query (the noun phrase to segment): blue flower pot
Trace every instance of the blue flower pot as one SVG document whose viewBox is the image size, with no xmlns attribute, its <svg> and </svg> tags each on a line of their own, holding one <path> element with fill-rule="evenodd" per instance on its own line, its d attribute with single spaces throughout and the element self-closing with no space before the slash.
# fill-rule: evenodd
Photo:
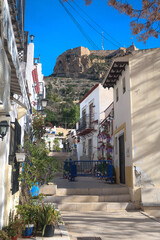
<svg viewBox="0 0 160 240">
<path fill-rule="evenodd" d="M 34 224 L 30 224 L 25 226 L 25 231 L 23 231 L 23 237 L 30 237 L 34 234 L 33 233 Z"/>
</svg>

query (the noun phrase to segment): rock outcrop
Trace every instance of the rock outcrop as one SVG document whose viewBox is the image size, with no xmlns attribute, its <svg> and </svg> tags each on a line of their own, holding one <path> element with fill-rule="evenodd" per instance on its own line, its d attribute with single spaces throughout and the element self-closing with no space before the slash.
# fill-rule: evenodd
<svg viewBox="0 0 160 240">
<path fill-rule="evenodd" d="M 92 50 L 91 51 L 87 48 L 83 47 L 73 48 L 75 49 L 70 49 L 58 56 L 54 70 L 52 76 L 56 77 L 77 78 L 83 78 L 102 81 L 100 80 L 103 79 L 103 78 L 110 64 L 110 63 L 114 57 L 119 56 L 125 55 L 128 51 L 132 51 L 135 50 L 135 46 L 133 45 L 127 49 L 125 48 L 121 48 L 117 50 L 100 50 L 96 51 Z"/>
</svg>

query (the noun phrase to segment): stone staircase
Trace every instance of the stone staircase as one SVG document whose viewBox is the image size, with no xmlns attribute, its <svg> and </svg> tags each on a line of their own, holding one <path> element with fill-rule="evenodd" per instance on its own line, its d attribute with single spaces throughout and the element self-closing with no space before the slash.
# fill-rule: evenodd
<svg viewBox="0 0 160 240">
<path fill-rule="evenodd" d="M 103 188 L 57 188 L 56 195 L 52 196 L 47 196 L 45 200 L 45 202 L 49 202 L 58 205 L 58 209 L 61 211 L 77 211 L 81 212 L 96 211 L 103 211 L 112 212 L 120 210 L 135 210 L 135 207 L 131 201 L 130 203 L 130 197 L 127 186 L 125 187 L 117 185 L 113 185 L 113 188 L 110 184 L 109 187 Z"/>
</svg>

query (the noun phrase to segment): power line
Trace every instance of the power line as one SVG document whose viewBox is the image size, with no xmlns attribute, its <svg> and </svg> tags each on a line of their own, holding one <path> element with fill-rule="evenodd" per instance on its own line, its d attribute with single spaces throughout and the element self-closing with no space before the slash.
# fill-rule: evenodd
<svg viewBox="0 0 160 240">
<path fill-rule="evenodd" d="M 91 28 L 101 36 L 103 35 L 89 23 L 85 18 L 81 16 L 79 12 L 68 2 L 67 2 L 70 7 L 85 21 Z M 119 48 L 119 45 L 118 45 L 114 43 L 110 40 L 108 39 L 104 36 L 102 37 L 107 40 L 109 42 L 115 46 Z"/>
<path fill-rule="evenodd" d="M 123 45 L 115 39 L 108 33 L 106 33 L 108 32 L 104 29 L 97 23 L 83 10 L 76 2 L 77 1 L 73 1 L 73 2 L 86 16 L 99 28 L 105 33 L 115 42 L 119 45 L 119 47 Z"/>
<path fill-rule="evenodd" d="M 98 46 L 94 43 L 92 39 L 87 35 L 78 22 L 69 11 L 64 5 L 61 0 L 59 0 L 60 3 L 63 7 L 67 13 L 71 18 L 72 20 L 76 25 L 84 36 L 94 49 L 98 49 L 99 50 Z"/>
</svg>

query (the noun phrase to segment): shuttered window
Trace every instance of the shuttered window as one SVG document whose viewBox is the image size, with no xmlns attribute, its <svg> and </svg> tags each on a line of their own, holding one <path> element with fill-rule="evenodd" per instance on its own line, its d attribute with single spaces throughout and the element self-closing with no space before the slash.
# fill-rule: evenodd
<svg viewBox="0 0 160 240">
<path fill-rule="evenodd" d="M 10 130 L 11 131 L 10 138 L 10 147 L 9 164 L 13 164 L 12 173 L 12 177 L 11 181 L 12 187 L 12 194 L 15 194 L 18 190 L 19 192 L 19 183 L 18 179 L 19 173 L 19 164 L 16 160 L 15 154 L 18 148 L 18 144 L 19 146 L 21 143 L 21 127 L 17 120 L 16 118 L 14 125 L 12 122 Z"/>
</svg>

